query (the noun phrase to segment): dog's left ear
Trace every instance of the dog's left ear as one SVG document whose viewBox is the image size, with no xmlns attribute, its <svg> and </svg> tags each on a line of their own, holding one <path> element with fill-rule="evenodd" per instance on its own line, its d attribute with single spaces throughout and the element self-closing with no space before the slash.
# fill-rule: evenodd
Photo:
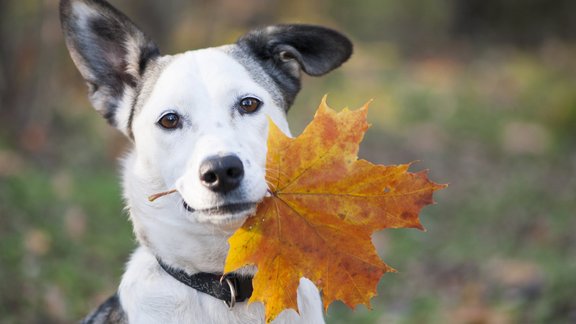
<svg viewBox="0 0 576 324">
<path fill-rule="evenodd" d="M 321 76 L 340 66 L 351 56 L 353 47 L 351 41 L 345 36 L 334 30 L 320 26 L 294 24 L 290 25 L 276 25 L 252 31 L 240 38 L 237 43 L 240 47 L 255 57 L 283 91 L 290 106 L 300 87 L 300 75 L 301 71 L 313 76 Z"/>
<path fill-rule="evenodd" d="M 160 55 L 157 46 L 122 13 L 103 0 L 60 0 L 60 13 L 63 30 L 67 46 L 73 60 L 89 87 L 90 100 L 95 109 L 107 119 L 109 123 L 130 135 L 131 108 L 138 88 L 141 84 L 146 67 Z"/>
</svg>

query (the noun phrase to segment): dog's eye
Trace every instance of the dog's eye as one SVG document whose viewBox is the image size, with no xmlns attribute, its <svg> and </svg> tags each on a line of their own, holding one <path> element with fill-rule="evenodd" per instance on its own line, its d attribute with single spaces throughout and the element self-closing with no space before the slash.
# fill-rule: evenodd
<svg viewBox="0 0 576 324">
<path fill-rule="evenodd" d="M 163 115 L 158 122 L 158 124 L 162 127 L 166 129 L 173 129 L 179 126 L 180 124 L 180 117 L 177 113 L 170 112 Z"/>
<path fill-rule="evenodd" d="M 262 103 L 260 100 L 252 97 L 247 97 L 242 99 L 241 100 L 239 106 L 241 114 L 242 113 L 252 113 L 258 110 L 260 107 Z"/>
</svg>

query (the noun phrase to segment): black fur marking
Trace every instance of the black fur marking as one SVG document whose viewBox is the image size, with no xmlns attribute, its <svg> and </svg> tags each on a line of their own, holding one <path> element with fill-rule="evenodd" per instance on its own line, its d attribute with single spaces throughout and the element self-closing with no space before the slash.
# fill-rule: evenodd
<svg viewBox="0 0 576 324">
<path fill-rule="evenodd" d="M 108 122 L 109 124 L 113 126 L 117 126 L 116 123 L 114 116 L 115 117 L 116 104 L 111 103 L 107 105 L 107 108 L 103 116 Z"/>
<path fill-rule="evenodd" d="M 240 38 L 237 43 L 239 47 L 253 56 L 274 81 L 282 91 L 285 100 L 290 107 L 300 89 L 300 69 L 311 76 L 320 76 L 338 67 L 351 56 L 353 47 L 349 39 L 338 32 L 324 27 L 309 25 L 277 25 L 253 31 Z"/>
<path fill-rule="evenodd" d="M 139 65 L 139 72 L 140 76 L 143 76 L 147 66 L 150 61 L 160 56 L 160 52 L 159 50 L 154 43 L 150 42 L 148 42 L 141 50 Z"/>
<path fill-rule="evenodd" d="M 109 298 L 94 311 L 80 322 L 83 324 L 127 324 L 128 320 L 126 315 L 122 307 L 117 293 Z"/>
<path fill-rule="evenodd" d="M 256 39 L 248 41 L 239 41 L 238 45 L 252 57 L 254 57 L 261 66 L 268 74 L 280 90 L 286 104 L 286 110 L 292 105 L 295 98 L 301 87 L 301 83 L 300 78 L 293 75 L 283 69 L 281 63 L 277 62 L 272 55 L 267 52 L 264 39 Z"/>
<path fill-rule="evenodd" d="M 103 0 L 61 0 L 60 5 L 60 12 L 62 25 L 67 45 L 78 68 L 89 85 L 91 102 L 95 107 L 113 126 L 120 101 L 124 95 L 127 87 L 136 89 L 141 82 L 141 78 L 150 61 L 161 55 L 156 45 L 150 40 L 123 14 Z M 80 10 L 75 12 L 73 5 L 85 6 Z M 131 50 L 128 46 L 134 46 Z"/>
</svg>

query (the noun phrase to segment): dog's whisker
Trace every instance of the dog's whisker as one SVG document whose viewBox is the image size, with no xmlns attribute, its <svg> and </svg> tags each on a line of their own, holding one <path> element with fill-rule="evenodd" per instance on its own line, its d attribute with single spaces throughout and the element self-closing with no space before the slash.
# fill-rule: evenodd
<svg viewBox="0 0 576 324">
<path fill-rule="evenodd" d="M 176 193 L 177 191 L 176 189 L 172 189 L 167 191 L 154 194 L 149 196 L 148 199 L 151 203 L 152 202 L 161 197 L 172 194 L 172 193 Z"/>
</svg>

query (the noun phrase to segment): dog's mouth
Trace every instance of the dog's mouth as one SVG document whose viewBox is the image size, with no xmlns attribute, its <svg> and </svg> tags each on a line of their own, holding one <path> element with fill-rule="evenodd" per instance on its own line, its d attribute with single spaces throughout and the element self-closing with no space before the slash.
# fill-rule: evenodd
<svg viewBox="0 0 576 324">
<path fill-rule="evenodd" d="M 256 207 L 257 203 L 255 202 L 251 202 L 235 203 L 218 206 L 209 208 L 199 209 L 195 209 L 191 207 L 183 200 L 183 205 L 186 210 L 190 212 L 201 212 L 201 213 L 213 216 L 224 215 L 236 214 L 248 211 Z"/>
<path fill-rule="evenodd" d="M 183 199 L 182 202 L 184 209 L 190 213 L 197 214 L 200 219 L 218 223 L 228 223 L 243 219 L 249 215 L 250 213 L 255 211 L 258 202 L 248 202 L 230 203 L 208 208 L 197 209 L 192 207 Z M 161 197 L 178 192 L 175 188 L 168 191 L 162 192 L 148 196 L 148 201 L 152 202 Z"/>
</svg>

